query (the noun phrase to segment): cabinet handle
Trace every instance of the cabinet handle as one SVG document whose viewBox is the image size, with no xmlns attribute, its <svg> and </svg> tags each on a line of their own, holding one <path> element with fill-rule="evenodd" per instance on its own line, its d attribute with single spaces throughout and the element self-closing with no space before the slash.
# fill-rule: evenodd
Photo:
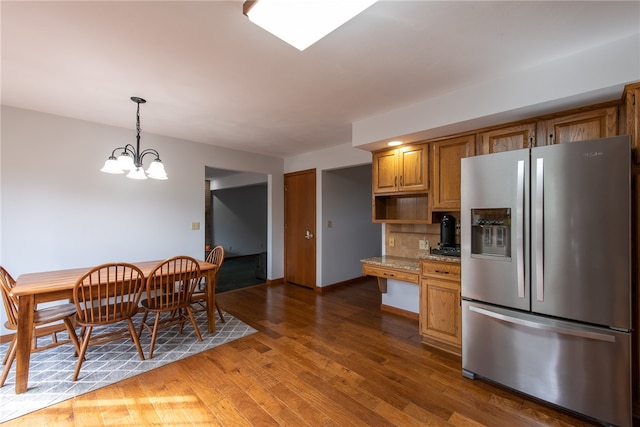
<svg viewBox="0 0 640 427">
<path fill-rule="evenodd" d="M 400 185 L 402 188 L 403 184 L 403 176 L 401 176 L 400 179 Z"/>
<path fill-rule="evenodd" d="M 442 271 L 435 269 L 437 270 L 434 270 L 435 273 L 448 274 L 451 272 L 447 271 Z"/>
<path fill-rule="evenodd" d="M 529 321 L 529 320 L 511 316 L 475 306 L 469 306 L 469 310 L 485 316 L 494 318 L 502 321 L 511 323 L 535 329 L 544 330 L 566 335 L 608 342 L 615 342 L 616 338 L 615 335 L 609 335 L 605 333 L 601 333 L 571 329 L 551 324 L 546 324 Z"/>
<path fill-rule="evenodd" d="M 525 230 L 524 225 L 524 216 L 525 202 L 524 198 L 525 186 L 525 173 L 524 160 L 518 160 L 517 165 L 516 203 L 516 238 L 517 280 L 518 298 L 525 298 L 525 291 L 524 250 L 525 238 L 524 234 Z"/>
<path fill-rule="evenodd" d="M 532 234 L 535 229 L 535 236 L 531 236 L 535 242 L 535 255 L 536 259 L 535 268 L 537 301 L 544 301 L 544 218 L 543 210 L 544 204 L 544 166 L 543 157 L 536 159 L 536 183 L 535 206 L 535 222 L 532 228 Z"/>
<path fill-rule="evenodd" d="M 549 134 L 549 143 L 550 145 L 554 143 L 554 136 L 553 134 Z"/>
<path fill-rule="evenodd" d="M 394 179 L 394 187 L 397 187 L 397 176 L 395 176 Z"/>
</svg>

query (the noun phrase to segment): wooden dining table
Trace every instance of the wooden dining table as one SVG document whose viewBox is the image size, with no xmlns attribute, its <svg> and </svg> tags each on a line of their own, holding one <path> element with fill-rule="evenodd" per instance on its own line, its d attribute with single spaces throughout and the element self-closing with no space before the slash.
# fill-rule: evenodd
<svg viewBox="0 0 640 427">
<path fill-rule="evenodd" d="M 16 362 L 15 393 L 19 394 L 27 391 L 31 348 L 33 333 L 34 310 L 37 304 L 46 302 L 73 299 L 73 289 L 78 279 L 92 267 L 23 274 L 19 276 L 11 293 L 18 298 L 18 316 Z M 217 265 L 199 260 L 200 275 L 207 278 L 207 307 L 208 333 L 215 332 L 215 291 L 216 283 L 215 276 Z M 131 263 L 140 268 L 146 278 L 162 260 Z"/>
</svg>

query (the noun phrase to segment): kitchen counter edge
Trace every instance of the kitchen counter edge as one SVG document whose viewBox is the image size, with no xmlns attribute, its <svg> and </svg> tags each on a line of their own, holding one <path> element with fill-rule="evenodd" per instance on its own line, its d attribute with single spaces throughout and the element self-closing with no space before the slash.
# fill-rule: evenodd
<svg viewBox="0 0 640 427">
<path fill-rule="evenodd" d="M 439 261 L 443 262 L 460 263 L 460 258 L 456 257 L 432 254 L 423 254 L 416 258 L 409 258 L 393 256 L 372 257 L 360 260 L 363 263 L 385 267 L 401 269 L 416 272 L 420 272 L 420 261 L 424 260 Z"/>
</svg>

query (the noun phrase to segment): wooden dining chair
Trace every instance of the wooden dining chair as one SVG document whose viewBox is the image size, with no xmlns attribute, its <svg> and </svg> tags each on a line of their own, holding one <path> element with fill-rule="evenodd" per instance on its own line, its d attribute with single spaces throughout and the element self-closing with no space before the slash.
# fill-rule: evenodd
<svg viewBox="0 0 640 427">
<path fill-rule="evenodd" d="M 195 304 L 201 307 L 193 311 L 195 312 L 203 311 L 207 310 L 207 294 L 208 284 L 205 277 L 198 282 L 198 285 L 192 296 L 192 304 Z M 217 283 L 219 272 L 224 261 L 224 248 L 221 246 L 216 246 L 211 251 L 207 257 L 206 262 L 218 265 L 215 272 L 215 282 Z M 219 307 L 216 299 L 215 306 L 221 321 L 224 323 L 225 321 L 223 313 Z"/>
<path fill-rule="evenodd" d="M 77 355 L 80 351 L 78 339 L 72 322 L 76 312 L 75 305 L 67 303 L 34 310 L 33 333 L 33 340 L 31 344 L 31 352 L 37 352 L 68 343 L 73 343 Z M 0 266 L 0 288 L 7 316 L 7 320 L 4 325 L 9 330 L 18 331 L 18 299 L 10 294 L 15 285 L 15 281 L 5 268 Z M 17 342 L 17 333 L 14 334 L 3 361 L 4 367 L 0 381 L 0 387 L 3 386 L 16 356 Z M 38 339 L 49 335 L 51 341 L 47 344 L 39 346 Z M 59 340 L 58 334 L 66 329 L 69 339 Z"/>
<path fill-rule="evenodd" d="M 140 337 L 144 329 L 148 330 L 151 334 L 151 341 L 148 358 L 152 358 L 157 335 L 159 329 L 179 324 L 181 333 L 187 320 L 193 325 L 198 339 L 203 341 L 191 307 L 191 297 L 199 279 L 200 270 L 198 261 L 192 257 L 184 256 L 177 256 L 159 263 L 151 272 L 147 278 L 146 285 L 146 299 L 142 300 L 140 304 L 145 313 L 139 331 Z M 146 324 L 147 318 L 150 313 L 156 314 L 153 324 Z M 160 317 L 165 314 L 164 318 Z"/>
<path fill-rule="evenodd" d="M 132 318 L 138 311 L 138 305 L 144 289 L 144 274 L 137 266 L 127 263 L 110 263 L 100 265 L 91 269 L 78 279 L 73 290 L 73 295 L 76 311 L 76 323 L 84 328 L 80 338 L 81 345 L 77 363 L 72 381 L 77 380 L 88 347 L 98 345 L 125 338 L 130 338 L 134 343 L 141 360 L 145 359 Z M 118 323 L 127 323 L 121 328 L 116 330 L 112 328 L 93 335 L 94 328 L 101 328 Z"/>
</svg>

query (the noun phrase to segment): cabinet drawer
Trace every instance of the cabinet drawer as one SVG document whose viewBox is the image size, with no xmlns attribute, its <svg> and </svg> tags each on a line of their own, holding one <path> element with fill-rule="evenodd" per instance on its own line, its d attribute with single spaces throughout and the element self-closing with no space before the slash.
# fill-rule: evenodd
<svg viewBox="0 0 640 427">
<path fill-rule="evenodd" d="M 443 279 L 458 280 L 460 279 L 460 264 L 454 263 L 445 262 L 429 261 L 421 261 L 421 274 L 424 276 L 431 276 L 438 277 Z"/>
<path fill-rule="evenodd" d="M 362 268 L 363 274 L 373 276 L 413 283 L 418 284 L 419 280 L 419 277 L 417 273 L 413 273 L 409 271 L 399 269 L 395 269 L 391 268 L 368 264 L 363 264 Z"/>
</svg>

